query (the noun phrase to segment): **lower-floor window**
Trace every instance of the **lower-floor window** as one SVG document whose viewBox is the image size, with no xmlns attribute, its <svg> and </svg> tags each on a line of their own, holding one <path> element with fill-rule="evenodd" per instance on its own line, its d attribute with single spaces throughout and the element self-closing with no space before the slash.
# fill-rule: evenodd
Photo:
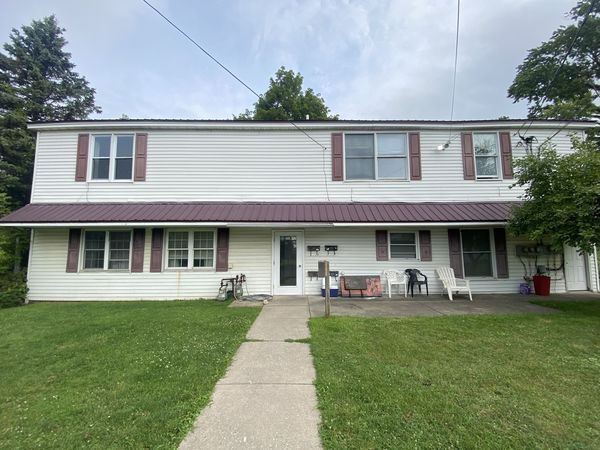
<svg viewBox="0 0 600 450">
<path fill-rule="evenodd" d="M 214 267 L 215 240 L 214 235 L 214 231 L 169 231 L 167 241 L 167 268 L 210 268 Z"/>
<path fill-rule="evenodd" d="M 461 236 L 465 277 L 493 277 L 492 254 L 490 234 L 490 230 L 486 229 L 465 229 L 461 231 Z"/>
<path fill-rule="evenodd" d="M 84 248 L 83 269 L 128 270 L 131 250 L 131 230 L 104 231 L 86 230 L 84 240 Z"/>
<path fill-rule="evenodd" d="M 417 252 L 416 233 L 412 232 L 404 232 L 400 233 L 390 232 L 390 254 L 392 259 L 415 259 L 417 256 Z"/>
</svg>

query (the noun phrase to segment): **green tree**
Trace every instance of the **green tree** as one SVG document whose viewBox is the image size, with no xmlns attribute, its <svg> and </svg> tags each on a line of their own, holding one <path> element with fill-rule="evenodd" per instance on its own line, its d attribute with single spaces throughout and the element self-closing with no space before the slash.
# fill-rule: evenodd
<svg viewBox="0 0 600 450">
<path fill-rule="evenodd" d="M 0 52 L 0 193 L 8 194 L 8 201 L 11 207 L 18 207 L 28 202 L 33 168 L 34 142 L 33 136 L 26 128 L 26 121 L 53 121 L 82 119 L 94 112 L 101 112 L 95 104 L 95 90 L 89 86 L 87 80 L 74 71 L 74 64 L 70 61 L 71 55 L 63 49 L 67 43 L 63 35 L 64 29 L 59 27 L 55 17 L 51 16 L 22 27 L 21 30 L 13 29 L 8 41 L 3 47 L 5 52 Z"/>
<path fill-rule="evenodd" d="M 284 120 L 303 121 L 309 116 L 310 120 L 336 120 L 338 116 L 331 116 L 330 111 L 321 95 L 315 92 L 310 88 L 303 90 L 303 79 L 302 75 L 291 70 L 286 70 L 283 65 L 275 74 L 275 78 L 271 78 L 269 89 L 255 102 L 253 111 L 247 110 L 233 119 L 240 120 Z"/>
<path fill-rule="evenodd" d="M 516 76 L 508 91 L 508 96 L 516 102 L 526 100 L 529 105 L 529 117 L 568 119 L 588 118 L 600 114 L 600 108 L 597 103 L 600 93 L 600 2 L 596 0 L 583 0 L 578 2 L 569 14 L 574 23 L 568 26 L 562 26 L 554 32 L 549 40 L 530 50 L 523 63 L 518 66 Z"/>
<path fill-rule="evenodd" d="M 549 144 L 541 148 L 539 156 L 531 155 L 515 161 L 517 180 L 516 185 L 525 187 L 524 203 L 515 209 L 509 224 L 509 230 L 513 235 L 526 237 L 534 241 L 547 243 L 556 249 L 562 248 L 563 243 L 579 248 L 584 251 L 591 252 L 594 245 L 600 244 L 600 154 L 594 141 L 573 139 L 573 146 L 576 152 L 566 155 L 559 155 Z"/>
</svg>

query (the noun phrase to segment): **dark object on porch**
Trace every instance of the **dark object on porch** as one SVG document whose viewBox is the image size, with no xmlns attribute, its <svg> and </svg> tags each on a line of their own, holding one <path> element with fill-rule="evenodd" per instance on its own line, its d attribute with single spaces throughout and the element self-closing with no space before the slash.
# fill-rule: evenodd
<svg viewBox="0 0 600 450">
<path fill-rule="evenodd" d="M 340 276 L 340 292 L 342 297 L 350 297 L 358 295 L 362 297 L 381 297 L 382 292 L 380 275 L 361 275 L 359 276 Z"/>
<path fill-rule="evenodd" d="M 427 297 L 429 295 L 428 286 L 428 281 L 427 276 L 423 274 L 420 270 L 416 269 L 406 269 L 405 273 L 408 277 L 408 291 L 409 289 L 412 297 L 414 297 L 414 286 L 417 285 L 420 293 L 422 292 L 421 286 L 425 284 Z"/>
<path fill-rule="evenodd" d="M 533 278 L 534 290 L 536 295 L 543 296 L 550 296 L 551 281 L 551 277 L 543 275 L 535 275 L 531 278 Z"/>
</svg>

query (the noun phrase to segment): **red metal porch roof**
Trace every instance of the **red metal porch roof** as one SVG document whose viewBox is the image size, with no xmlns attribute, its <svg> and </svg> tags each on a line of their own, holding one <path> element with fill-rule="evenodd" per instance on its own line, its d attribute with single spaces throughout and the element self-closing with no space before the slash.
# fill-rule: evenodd
<svg viewBox="0 0 600 450">
<path fill-rule="evenodd" d="M 268 202 L 182 202 L 130 203 L 38 203 L 30 204 L 0 219 L 0 224 L 86 223 L 101 222 L 231 222 L 277 223 L 387 223 L 452 222 L 503 222 L 508 219 L 514 202 L 411 203 L 377 203 L 355 202 L 350 203 L 302 202 L 298 203 Z"/>
</svg>

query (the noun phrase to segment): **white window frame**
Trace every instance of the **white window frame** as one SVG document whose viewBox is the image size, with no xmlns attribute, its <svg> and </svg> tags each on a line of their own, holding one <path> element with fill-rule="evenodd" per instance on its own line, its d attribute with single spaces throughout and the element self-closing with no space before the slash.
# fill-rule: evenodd
<svg viewBox="0 0 600 450">
<path fill-rule="evenodd" d="M 498 180 L 502 178 L 502 171 L 500 153 L 501 155 L 499 133 L 494 131 L 488 132 L 482 131 L 480 132 L 473 132 L 473 159 L 475 175 L 476 180 Z M 496 175 L 479 175 L 477 172 L 477 157 L 475 150 L 475 135 L 494 135 L 496 143 L 496 167 L 497 171 Z"/>
<path fill-rule="evenodd" d="M 495 250 L 495 243 L 493 229 L 491 228 L 484 228 L 479 227 L 475 228 L 460 228 L 460 242 L 461 256 L 463 272 L 465 279 L 485 280 L 486 279 L 497 279 L 496 255 Z M 492 275 L 476 276 L 466 276 L 465 263 L 462 235 L 463 231 L 474 231 L 477 230 L 487 230 L 489 235 L 491 261 Z"/>
<path fill-rule="evenodd" d="M 135 161 L 136 133 L 130 133 L 126 132 L 120 133 L 96 133 L 91 135 L 88 152 L 88 181 L 96 183 L 96 182 L 103 183 L 110 182 L 123 183 L 132 183 L 134 179 Z M 96 136 L 111 136 L 111 141 L 109 158 L 109 175 L 108 179 L 96 179 L 92 178 L 93 174 L 94 147 Z M 117 138 L 119 136 L 131 136 L 133 137 L 131 178 L 129 179 L 115 179 L 116 161 L 118 159 L 127 159 L 125 158 L 116 158 Z"/>
<path fill-rule="evenodd" d="M 374 132 L 364 131 L 366 132 L 357 131 L 355 132 L 344 132 L 343 149 L 343 157 L 344 181 L 351 182 L 388 182 L 386 181 L 397 182 L 401 181 L 404 182 L 410 181 L 410 153 L 408 137 L 409 132 L 403 131 L 390 131 Z M 374 166 L 374 179 L 348 179 L 346 172 L 347 167 L 346 150 L 346 135 L 373 135 L 374 145 L 374 156 L 373 160 Z M 381 134 L 395 134 L 404 135 L 406 151 L 406 156 L 383 156 L 380 158 L 405 158 L 406 162 L 406 177 L 399 177 L 395 178 L 389 177 L 383 178 L 379 178 L 378 167 L 378 146 L 377 135 Z"/>
<path fill-rule="evenodd" d="M 185 271 L 189 270 L 196 271 L 216 271 L 217 248 L 216 250 L 217 242 L 216 229 L 210 228 L 186 228 L 182 229 L 176 228 L 166 230 L 166 239 L 164 239 L 163 266 L 167 271 Z M 188 253 L 188 267 L 169 267 L 169 234 L 172 232 L 188 232 L 188 245 L 187 249 Z M 211 232 L 213 236 L 213 257 L 212 266 L 196 267 L 193 266 L 194 254 L 194 232 Z"/>
<path fill-rule="evenodd" d="M 417 231 L 388 230 L 388 254 L 390 260 L 403 261 L 420 261 L 420 249 L 419 236 Z M 408 234 L 413 234 L 415 241 L 415 258 L 404 258 L 392 257 L 392 251 L 391 234 L 401 234 L 399 233 Z"/>
<path fill-rule="evenodd" d="M 90 271 L 130 272 L 131 268 L 133 253 L 133 234 L 131 229 L 84 229 L 82 234 L 83 234 L 80 245 L 80 271 Z M 129 254 L 128 269 L 110 269 L 108 268 L 110 253 L 110 232 L 129 232 L 130 236 L 129 243 Z M 103 268 L 85 268 L 85 260 L 86 256 L 85 251 L 86 236 L 87 232 L 103 232 L 105 237 L 104 240 L 104 253 Z"/>
</svg>

